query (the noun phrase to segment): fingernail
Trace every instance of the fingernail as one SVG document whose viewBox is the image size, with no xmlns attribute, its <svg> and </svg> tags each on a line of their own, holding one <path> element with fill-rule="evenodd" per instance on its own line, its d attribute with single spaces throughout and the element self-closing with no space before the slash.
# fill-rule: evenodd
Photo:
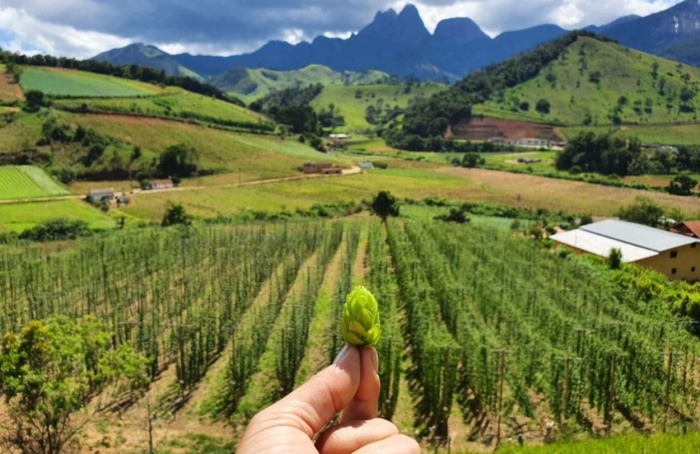
<svg viewBox="0 0 700 454">
<path fill-rule="evenodd" d="M 350 347 L 348 344 L 345 344 L 333 362 L 333 364 L 337 364 L 346 356 L 349 351 Z"/>
<path fill-rule="evenodd" d="M 372 353 L 372 361 L 374 370 L 377 375 L 379 371 L 378 354 L 376 348 L 372 348 L 373 352 Z"/>
</svg>

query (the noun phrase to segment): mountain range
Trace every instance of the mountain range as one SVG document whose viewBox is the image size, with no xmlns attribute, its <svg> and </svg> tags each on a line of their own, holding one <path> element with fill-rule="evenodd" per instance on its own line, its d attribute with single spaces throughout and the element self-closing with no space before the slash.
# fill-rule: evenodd
<svg viewBox="0 0 700 454">
<path fill-rule="evenodd" d="M 152 46 L 137 44 L 99 54 L 93 59 L 121 64 L 129 63 L 155 67 L 169 74 L 194 76 L 204 79 L 220 75 L 234 68 L 264 68 L 282 71 L 296 70 L 312 65 L 324 65 L 336 71 L 359 71 L 376 70 L 403 77 L 414 76 L 422 79 L 445 80 L 458 80 L 473 71 L 531 49 L 540 44 L 564 35 L 567 31 L 557 25 L 547 24 L 521 30 L 505 32 L 493 38 L 484 33 L 476 23 L 468 18 L 454 18 L 441 21 L 432 35 L 427 29 L 416 7 L 408 4 L 399 14 L 392 9 L 377 13 L 372 23 L 345 39 L 320 36 L 309 42 L 304 42 L 294 45 L 280 41 L 271 41 L 253 53 L 225 57 L 184 54 L 170 55 Z M 587 30 L 605 35 L 618 41 L 625 46 L 695 65 L 700 63 L 700 0 L 687 0 L 669 9 L 646 17 L 626 16 L 603 26 L 590 26 Z"/>
</svg>

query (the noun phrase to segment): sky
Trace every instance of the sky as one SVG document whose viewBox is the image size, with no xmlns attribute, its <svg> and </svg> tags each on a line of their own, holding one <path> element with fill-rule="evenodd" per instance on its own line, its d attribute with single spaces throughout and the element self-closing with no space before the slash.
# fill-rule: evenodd
<svg viewBox="0 0 700 454">
<path fill-rule="evenodd" d="M 370 23 L 377 11 L 392 8 L 399 12 L 408 2 L 391 0 L 75 0 L 0 0 L 0 48 L 30 54 L 39 53 L 80 58 L 88 58 L 107 50 L 137 42 L 153 44 L 170 53 L 188 52 L 193 54 L 230 55 L 254 51 L 269 40 L 282 40 L 294 43 L 312 40 L 315 36 L 346 37 Z M 628 14 L 646 15 L 669 8 L 682 0 L 421 0 L 412 2 L 417 7 L 431 33 L 440 20 L 453 17 L 471 17 L 489 35 L 494 36 L 504 31 L 521 29 L 545 23 L 553 23 L 568 29 L 604 24 Z"/>
</svg>

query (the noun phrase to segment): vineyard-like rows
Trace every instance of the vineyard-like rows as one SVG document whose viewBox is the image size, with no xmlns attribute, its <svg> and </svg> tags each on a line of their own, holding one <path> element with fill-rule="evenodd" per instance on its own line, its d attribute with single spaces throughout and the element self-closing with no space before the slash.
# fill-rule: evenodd
<svg viewBox="0 0 700 454">
<path fill-rule="evenodd" d="M 0 200 L 5 199 L 30 198 L 64 195 L 70 194 L 68 191 L 60 186 L 54 181 L 40 168 L 29 166 L 2 166 L 0 169 Z"/>
<path fill-rule="evenodd" d="M 0 333 L 16 331 L 30 320 L 61 314 L 76 318 L 94 314 L 113 335 L 114 348 L 127 342 L 149 358 L 151 377 L 174 376 L 168 403 L 185 402 L 207 377 L 207 395 L 198 401 L 209 416 L 234 422 L 237 430 L 262 408 L 290 391 L 313 372 L 330 362 L 342 345 L 337 328 L 341 303 L 354 283 L 363 282 L 378 296 L 384 333 L 378 348 L 382 386 L 380 413 L 384 418 L 409 422 L 420 436 L 439 441 L 454 437 L 491 443 L 506 437 L 541 440 L 561 430 L 613 433 L 632 428 L 640 430 L 688 430 L 696 427 L 700 389 L 698 359 L 700 344 L 666 308 L 640 306 L 636 289 L 619 289 L 598 271 L 579 260 L 561 258 L 526 240 L 504 232 L 438 223 L 393 221 L 386 225 L 373 221 L 147 230 L 84 240 L 73 245 L 50 247 L 6 247 L 0 250 Z"/>
</svg>

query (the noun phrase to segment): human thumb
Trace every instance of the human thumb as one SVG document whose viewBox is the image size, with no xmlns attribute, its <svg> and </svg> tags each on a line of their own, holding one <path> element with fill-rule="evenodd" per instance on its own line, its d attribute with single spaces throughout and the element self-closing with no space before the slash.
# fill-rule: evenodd
<svg viewBox="0 0 700 454">
<path fill-rule="evenodd" d="M 269 407 L 255 417 L 251 424 L 258 424 L 269 429 L 271 425 L 298 429 L 303 432 L 311 439 L 329 423 L 337 413 L 344 409 L 356 394 L 360 383 L 361 371 L 360 353 L 356 347 L 345 345 L 332 365 L 318 373 L 297 389 L 275 404 Z M 254 432 L 254 427 L 248 427 Z"/>
</svg>

